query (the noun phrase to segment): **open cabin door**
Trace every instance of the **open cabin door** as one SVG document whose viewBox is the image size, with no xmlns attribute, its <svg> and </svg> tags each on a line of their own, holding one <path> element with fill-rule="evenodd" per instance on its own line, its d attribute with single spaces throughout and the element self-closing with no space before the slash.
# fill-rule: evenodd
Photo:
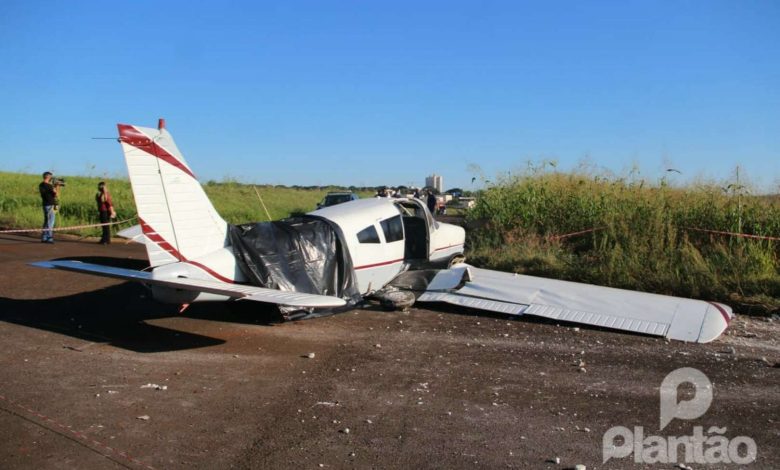
<svg viewBox="0 0 780 470">
<path fill-rule="evenodd" d="M 398 203 L 399 209 L 401 213 L 405 237 L 404 248 L 404 260 L 409 263 L 421 262 L 428 261 L 430 253 L 430 233 L 432 220 L 426 211 L 421 201 L 411 200 L 406 200 Z"/>
</svg>

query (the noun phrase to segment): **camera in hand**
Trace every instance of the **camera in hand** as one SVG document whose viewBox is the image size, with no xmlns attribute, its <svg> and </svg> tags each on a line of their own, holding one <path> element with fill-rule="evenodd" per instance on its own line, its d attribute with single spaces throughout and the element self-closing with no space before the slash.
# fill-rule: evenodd
<svg viewBox="0 0 780 470">
<path fill-rule="evenodd" d="M 66 186 L 66 182 L 64 178 L 56 177 L 52 177 L 51 184 L 55 186 Z"/>
</svg>

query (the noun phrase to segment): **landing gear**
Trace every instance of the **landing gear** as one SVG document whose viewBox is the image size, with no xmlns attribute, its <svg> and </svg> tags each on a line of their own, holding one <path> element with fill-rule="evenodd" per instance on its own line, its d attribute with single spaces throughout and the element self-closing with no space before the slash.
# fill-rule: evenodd
<svg viewBox="0 0 780 470">
<path fill-rule="evenodd" d="M 460 254 L 452 257 L 449 262 L 447 266 L 448 269 L 460 264 L 464 263 L 466 259 L 464 255 Z"/>
<path fill-rule="evenodd" d="M 374 293 L 374 297 L 379 301 L 384 310 L 391 311 L 398 310 L 405 311 L 414 304 L 416 299 L 412 292 L 394 289 L 389 289 Z"/>
</svg>

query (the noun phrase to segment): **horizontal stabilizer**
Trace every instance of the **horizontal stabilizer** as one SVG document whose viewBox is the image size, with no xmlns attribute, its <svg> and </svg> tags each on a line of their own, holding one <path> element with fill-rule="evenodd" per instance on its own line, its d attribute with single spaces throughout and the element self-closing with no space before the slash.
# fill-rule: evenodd
<svg viewBox="0 0 780 470">
<path fill-rule="evenodd" d="M 143 244 L 152 243 L 143 233 L 141 225 L 135 225 L 117 232 L 117 236 L 124 238 L 137 243 Z"/>
<path fill-rule="evenodd" d="M 730 308 L 722 304 L 655 294 L 486 270 L 462 264 L 458 267 L 438 272 L 418 301 L 443 302 L 484 310 L 515 315 L 534 315 L 551 319 L 664 337 L 677 340 L 704 343 L 714 340 L 725 330 L 733 315 Z"/>
<path fill-rule="evenodd" d="M 178 289 L 222 295 L 240 300 L 249 300 L 305 308 L 328 308 L 344 306 L 346 302 L 342 299 L 335 297 L 295 292 L 289 292 L 253 286 L 187 278 L 155 278 L 153 272 L 149 272 L 126 269 L 67 260 L 61 261 L 49 261 L 30 263 L 36 267 L 64 270 L 132 281 Z"/>
</svg>

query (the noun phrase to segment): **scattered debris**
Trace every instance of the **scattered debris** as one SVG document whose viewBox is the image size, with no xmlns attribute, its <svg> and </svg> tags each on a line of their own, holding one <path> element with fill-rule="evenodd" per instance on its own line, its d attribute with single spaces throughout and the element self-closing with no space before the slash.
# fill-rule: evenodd
<svg viewBox="0 0 780 470">
<path fill-rule="evenodd" d="M 157 390 L 167 390 L 167 386 L 165 385 L 160 385 L 151 383 L 147 383 L 147 384 L 141 386 L 142 389 L 151 388 Z"/>
<path fill-rule="evenodd" d="M 345 434 L 349 434 L 350 433 L 350 429 L 349 428 L 345 428 L 340 431 L 341 432 Z"/>
<path fill-rule="evenodd" d="M 582 367 L 579 367 L 578 370 L 578 372 L 583 373 L 587 372 L 586 368 Z"/>
<path fill-rule="evenodd" d="M 586 470 L 586 466 L 582 464 L 578 464 L 574 466 L 574 470 Z"/>
<path fill-rule="evenodd" d="M 555 457 L 550 459 L 549 459 L 545 462 L 550 463 L 552 463 L 558 465 L 559 465 L 561 461 L 560 457 Z"/>
<path fill-rule="evenodd" d="M 336 402 L 332 402 L 322 401 L 316 403 L 315 406 L 318 405 L 327 406 L 331 407 L 336 406 L 340 403 Z M 299 411 L 300 413 L 300 410 Z"/>
<path fill-rule="evenodd" d="M 380 348 L 382 347 L 381 344 L 378 343 L 373 346 L 376 348 Z"/>
<path fill-rule="evenodd" d="M 146 421 L 150 420 L 150 416 L 148 415 L 140 415 L 142 416 L 137 416 L 137 419 Z"/>
<path fill-rule="evenodd" d="M 309 352 L 305 357 L 309 359 L 312 359 L 316 357 L 316 354 L 313 352 Z"/>
<path fill-rule="evenodd" d="M 574 332 L 579 332 L 580 330 L 580 328 L 578 327 L 573 327 L 572 330 Z"/>
</svg>

